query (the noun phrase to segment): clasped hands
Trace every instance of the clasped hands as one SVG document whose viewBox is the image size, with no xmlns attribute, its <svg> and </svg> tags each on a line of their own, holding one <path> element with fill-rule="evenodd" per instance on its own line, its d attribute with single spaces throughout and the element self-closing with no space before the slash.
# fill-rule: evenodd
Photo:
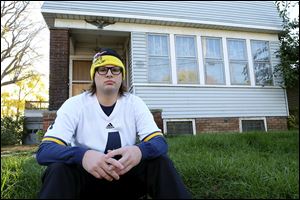
<svg viewBox="0 0 300 200">
<path fill-rule="evenodd" d="M 103 178 L 109 181 L 115 180 L 119 180 L 120 176 L 126 173 L 135 166 L 141 161 L 142 154 L 138 146 L 126 146 L 113 150 L 109 150 L 107 154 L 98 151 L 92 150 L 87 150 L 83 157 L 82 164 L 84 169 L 95 177 L 101 179 Z M 118 161 L 114 157 L 118 155 L 122 156 Z"/>
</svg>

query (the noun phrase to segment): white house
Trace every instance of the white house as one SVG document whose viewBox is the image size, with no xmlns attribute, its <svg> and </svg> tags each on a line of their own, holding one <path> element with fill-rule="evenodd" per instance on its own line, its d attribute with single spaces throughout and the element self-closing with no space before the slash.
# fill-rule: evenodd
<svg viewBox="0 0 300 200">
<path fill-rule="evenodd" d="M 78 94 L 88 87 L 91 82 L 89 76 L 89 70 L 92 58 L 97 48 L 102 47 L 114 48 L 121 55 L 126 66 L 127 74 L 126 83 L 129 91 L 142 98 L 153 112 L 155 119 L 166 134 L 182 133 L 191 134 L 207 132 L 241 132 L 251 130 L 285 130 L 287 126 L 288 109 L 286 91 L 280 87 L 278 77 L 274 76 L 273 67 L 281 61 L 276 56 L 276 52 L 279 48 L 278 33 L 282 30 L 281 23 L 275 4 L 271 1 L 116 1 L 45 1 L 42 7 L 42 13 L 50 31 L 50 69 L 49 112 L 44 114 L 45 127 L 52 121 L 56 111 L 67 98 Z"/>
</svg>

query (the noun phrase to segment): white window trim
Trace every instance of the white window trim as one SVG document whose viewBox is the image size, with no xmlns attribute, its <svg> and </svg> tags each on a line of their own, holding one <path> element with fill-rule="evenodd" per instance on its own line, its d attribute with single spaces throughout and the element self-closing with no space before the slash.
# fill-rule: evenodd
<svg viewBox="0 0 300 200">
<path fill-rule="evenodd" d="M 170 48 L 171 67 L 171 71 L 172 77 L 171 76 L 172 81 L 172 84 L 177 85 L 177 76 L 176 63 L 176 59 L 175 42 L 175 34 L 169 34 L 169 38 L 170 42 L 169 40 Z"/>
<path fill-rule="evenodd" d="M 250 85 L 252 86 L 256 86 L 255 83 L 255 79 L 254 68 L 252 55 L 251 44 L 250 39 L 246 39 L 246 44 L 247 52 L 249 67 L 249 71 Z"/>
<path fill-rule="evenodd" d="M 172 121 L 170 122 L 183 121 L 191 121 L 192 123 L 193 131 L 193 135 L 196 135 L 196 128 L 195 119 L 163 119 L 163 128 L 164 134 L 168 135 L 167 134 L 167 122 Z"/>
<path fill-rule="evenodd" d="M 196 87 L 224 87 L 229 88 L 227 87 L 234 88 L 261 88 L 261 85 L 255 85 L 255 78 L 251 47 L 251 40 L 259 40 L 254 37 L 248 38 L 250 37 L 242 37 L 222 36 L 211 34 L 203 34 L 199 33 L 193 34 L 171 33 L 167 33 L 169 37 L 169 41 L 170 55 L 169 54 L 171 69 L 171 83 L 150 83 L 152 82 L 144 83 L 133 83 L 132 87 L 137 86 L 163 86 L 170 87 L 174 86 L 175 87 L 179 86 Z M 197 50 L 197 55 L 199 71 L 199 77 L 200 83 L 196 84 L 178 84 L 177 79 L 176 61 L 175 48 L 175 35 L 179 35 L 196 36 L 196 41 L 197 45 L 196 52 Z M 215 37 L 220 38 L 222 43 L 223 69 L 224 71 L 223 76 L 225 80 L 225 84 L 205 84 L 205 71 L 203 51 L 202 41 L 202 37 Z M 230 71 L 228 55 L 227 41 L 226 40 L 231 38 L 246 40 L 247 59 L 249 74 L 250 85 L 239 85 L 231 84 L 230 75 Z M 275 89 L 282 88 L 274 83 L 275 80 L 273 76 L 273 85 L 267 85 L 263 88 L 277 88 Z M 163 33 L 157 32 L 158 33 L 148 32 L 147 34 L 159 35 L 163 35 Z M 271 42 L 267 37 L 264 41 Z M 271 63 L 270 60 L 271 67 L 273 67 Z"/>
<path fill-rule="evenodd" d="M 266 132 L 268 131 L 267 126 L 266 117 L 251 117 L 249 118 L 239 118 L 239 129 L 240 133 L 243 133 L 242 128 L 242 121 L 245 120 L 263 120 L 264 122 L 265 132 Z"/>
<path fill-rule="evenodd" d="M 205 79 L 204 70 L 203 55 L 203 51 L 201 37 L 202 37 L 200 34 L 196 36 L 196 41 L 197 45 L 196 47 L 198 56 L 199 74 L 200 85 L 205 85 Z"/>
<path fill-rule="evenodd" d="M 228 55 L 228 51 L 227 46 L 226 37 L 222 37 L 222 41 L 223 53 L 224 69 L 225 81 L 225 85 L 227 86 L 231 85 L 230 79 L 231 81 L 230 75 L 229 62 Z"/>
</svg>

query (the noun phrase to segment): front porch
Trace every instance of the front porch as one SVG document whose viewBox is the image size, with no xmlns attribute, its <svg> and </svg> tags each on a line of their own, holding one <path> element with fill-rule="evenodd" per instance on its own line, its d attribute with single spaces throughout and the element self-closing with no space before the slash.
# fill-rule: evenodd
<svg viewBox="0 0 300 200">
<path fill-rule="evenodd" d="M 123 58 L 122 60 L 126 67 L 127 75 L 125 83 L 126 87 L 130 87 L 130 69 L 131 65 L 130 58 L 130 32 L 95 30 L 88 30 L 72 28 L 73 29 L 50 29 L 50 74 L 49 81 L 50 79 L 49 98 L 49 110 L 51 111 L 58 110 L 65 100 L 82 92 L 88 89 L 91 83 L 89 72 L 92 60 L 94 55 L 101 47 L 112 48 Z"/>
</svg>

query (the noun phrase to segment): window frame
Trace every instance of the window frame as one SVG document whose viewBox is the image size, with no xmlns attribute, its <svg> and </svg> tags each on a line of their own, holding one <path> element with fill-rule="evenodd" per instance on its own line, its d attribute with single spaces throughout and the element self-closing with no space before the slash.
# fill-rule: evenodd
<svg viewBox="0 0 300 200">
<path fill-rule="evenodd" d="M 260 40 L 254 39 L 250 39 L 251 58 L 252 60 L 253 68 L 254 84 L 256 86 L 275 86 L 274 79 L 273 69 L 271 61 L 271 56 L 270 45 L 270 41 L 266 40 Z M 269 85 L 261 84 L 257 84 L 257 80 L 256 76 L 255 65 L 256 63 L 260 64 L 261 63 L 265 63 L 269 64 L 271 72 L 272 82 L 273 83 Z M 268 45 L 268 61 L 255 61 L 253 56 L 252 43 L 253 42 L 266 42 Z"/>
<path fill-rule="evenodd" d="M 258 120 L 263 120 L 265 130 L 263 131 L 267 132 L 268 131 L 266 117 L 247 117 L 249 118 L 245 117 L 247 118 L 239 118 L 239 129 L 240 133 L 245 133 L 246 133 L 245 131 L 243 132 L 242 123 L 242 121 Z"/>
<path fill-rule="evenodd" d="M 227 54 L 228 58 L 228 62 L 230 77 L 230 85 L 250 86 L 251 85 L 250 70 L 249 66 L 250 67 L 248 55 L 247 48 L 247 43 L 246 39 L 238 38 L 228 38 L 230 37 L 226 38 L 226 45 L 228 53 Z M 233 79 L 232 81 L 233 75 L 232 70 L 231 63 L 245 63 L 247 65 L 248 83 L 233 83 Z M 229 42 L 231 41 L 243 41 L 244 43 L 245 59 L 238 59 L 240 60 L 234 59 L 230 59 L 230 53 Z"/>
<path fill-rule="evenodd" d="M 225 66 L 224 52 L 223 45 L 223 41 L 222 37 L 208 36 L 201 36 L 201 41 L 202 47 L 199 48 L 202 48 L 203 60 L 204 81 L 204 85 L 226 85 Z M 216 63 L 221 63 L 222 67 L 221 69 L 222 71 L 223 82 L 221 83 L 207 83 L 207 71 L 206 62 L 207 60 Z M 204 49 L 204 42 L 202 42 L 208 38 L 217 39 L 220 41 L 220 53 L 221 57 L 220 59 L 210 58 L 206 58 L 205 53 L 207 50 L 204 51 L 204 50 L 206 47 Z M 207 42 L 208 41 L 205 41 L 205 46 Z"/>
<path fill-rule="evenodd" d="M 71 55 L 69 59 L 69 90 L 69 97 L 75 96 L 73 94 L 73 84 L 79 84 L 83 83 L 84 84 L 89 84 L 89 86 L 92 82 L 92 80 L 85 80 L 87 81 L 81 80 L 74 80 L 73 77 L 73 62 L 76 61 L 92 61 L 91 59 L 92 55 L 88 56 L 77 56 Z"/>
<path fill-rule="evenodd" d="M 154 84 L 172 84 L 172 72 L 171 57 L 170 40 L 170 36 L 171 35 L 162 33 L 163 34 L 157 33 L 146 33 L 146 50 L 147 72 L 147 83 Z M 165 82 L 161 81 L 151 81 L 150 78 L 150 71 L 149 60 L 151 57 L 154 58 L 168 58 L 169 64 L 169 70 L 170 80 L 167 82 L 166 80 Z M 150 56 L 149 51 L 149 36 L 166 36 L 167 40 L 168 53 L 168 57 L 164 56 Z"/>
<path fill-rule="evenodd" d="M 164 131 L 163 129 L 164 134 L 168 135 L 167 130 L 167 122 L 180 122 L 189 121 L 187 122 L 191 121 L 192 123 L 193 134 L 191 135 L 196 135 L 196 126 L 195 119 L 163 119 L 163 127 Z"/>
<path fill-rule="evenodd" d="M 174 56 L 176 60 L 176 64 L 175 69 L 176 67 L 177 80 L 177 84 L 183 84 L 181 85 L 189 84 L 193 84 L 198 85 L 200 84 L 199 73 L 200 75 L 199 66 L 198 55 L 197 36 L 195 35 L 191 35 L 175 34 L 174 37 L 174 45 L 175 43 L 174 50 L 175 54 Z M 179 82 L 178 77 L 178 69 L 177 64 L 178 66 L 178 60 L 180 60 L 181 59 L 188 59 L 192 61 L 196 61 L 195 64 L 196 62 L 195 70 L 197 71 L 193 71 L 197 74 L 195 83 L 185 82 Z M 176 39 L 177 37 L 188 38 L 192 38 L 194 42 L 194 50 L 195 56 L 193 57 L 178 57 L 176 51 Z"/>
</svg>

